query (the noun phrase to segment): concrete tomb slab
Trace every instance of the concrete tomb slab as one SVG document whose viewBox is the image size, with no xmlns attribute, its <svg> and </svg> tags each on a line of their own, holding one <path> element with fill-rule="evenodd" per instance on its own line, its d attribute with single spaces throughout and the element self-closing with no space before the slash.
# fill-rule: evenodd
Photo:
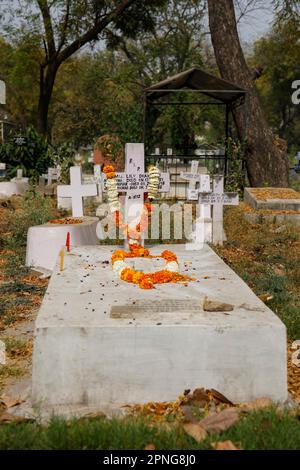
<svg viewBox="0 0 300 470">
<path fill-rule="evenodd" d="M 300 193 L 292 189 L 288 188 L 245 188 L 244 193 L 244 199 L 247 204 L 251 207 L 255 209 L 276 210 L 291 211 L 295 211 L 300 213 Z"/>
<path fill-rule="evenodd" d="M 66 243 L 67 232 L 70 232 L 71 246 L 90 245 L 97 245 L 99 242 L 96 233 L 96 228 L 99 221 L 98 217 L 83 217 L 81 223 L 75 224 L 59 224 L 47 223 L 42 225 L 30 227 L 27 234 L 26 266 L 50 270 L 54 269 L 57 257 L 61 249 Z"/>
<path fill-rule="evenodd" d="M 172 250 L 177 254 L 181 272 L 197 279 L 189 283 L 158 285 L 155 290 L 142 290 L 137 286 L 123 282 L 114 274 L 109 260 L 116 246 L 78 247 L 65 254 L 65 266 L 62 272 L 56 265 L 36 321 L 33 362 L 32 393 L 33 401 L 46 410 L 72 406 L 106 409 L 128 403 L 175 400 L 184 390 L 200 387 L 214 388 L 235 402 L 247 401 L 263 396 L 282 402 L 287 398 L 286 342 L 286 329 L 282 322 L 218 256 L 207 244 L 196 256 L 178 244 L 153 247 L 150 253 L 159 255 L 165 249 Z M 203 302 L 205 298 L 234 305 L 232 312 L 208 312 L 203 310 Z"/>
</svg>

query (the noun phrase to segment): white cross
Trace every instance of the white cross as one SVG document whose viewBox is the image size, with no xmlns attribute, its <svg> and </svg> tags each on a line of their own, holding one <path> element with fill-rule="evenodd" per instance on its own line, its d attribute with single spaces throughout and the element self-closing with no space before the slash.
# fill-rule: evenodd
<svg viewBox="0 0 300 470">
<path fill-rule="evenodd" d="M 16 178 L 18 179 L 22 179 L 23 177 L 23 169 L 17 169 L 17 174 Z"/>
<path fill-rule="evenodd" d="M 194 200 L 199 202 L 199 193 L 203 192 L 207 193 L 211 191 L 210 186 L 210 176 L 207 174 L 198 174 L 198 161 L 193 160 L 191 164 L 191 169 L 190 173 L 181 173 L 180 176 L 183 179 L 189 181 L 188 194 L 188 200 Z M 196 250 L 202 248 L 205 240 L 205 219 L 210 219 L 211 215 L 210 206 L 199 203 L 199 215 L 195 222 L 195 230 L 192 235 L 194 242 L 186 244 L 186 250 Z M 199 183 L 199 187 L 196 188 L 197 183 Z"/>
<path fill-rule="evenodd" d="M 223 205 L 239 205 L 239 197 L 237 193 L 232 192 L 224 193 L 224 176 L 213 176 L 213 192 L 205 194 L 199 194 L 199 203 L 204 204 L 208 204 L 213 206 L 213 236 L 212 238 L 213 244 L 217 244 L 222 245 L 224 240 L 223 219 Z"/>
<path fill-rule="evenodd" d="M 98 202 L 102 202 L 102 186 L 101 188 L 102 178 L 101 165 L 99 164 L 95 164 L 94 167 L 94 180 L 97 186 L 98 192 Z"/>
<path fill-rule="evenodd" d="M 1 104 L 5 105 L 6 103 L 6 85 L 4 81 L 0 80 L 0 104 Z"/>
<path fill-rule="evenodd" d="M 296 158 L 298 162 L 299 165 L 300 163 L 300 153 L 299 150 L 296 156 Z"/>
<path fill-rule="evenodd" d="M 47 174 L 43 174 L 42 177 L 47 180 L 47 186 L 51 186 L 52 182 L 52 180 L 58 180 L 60 176 L 60 173 L 59 168 L 48 168 L 48 172 Z"/>
<path fill-rule="evenodd" d="M 82 175 L 80 166 L 74 166 L 70 168 L 70 185 L 57 186 L 57 196 L 64 198 L 72 198 L 72 217 L 83 217 L 83 197 L 96 196 L 97 194 L 97 188 L 96 184 L 82 184 Z"/>
</svg>

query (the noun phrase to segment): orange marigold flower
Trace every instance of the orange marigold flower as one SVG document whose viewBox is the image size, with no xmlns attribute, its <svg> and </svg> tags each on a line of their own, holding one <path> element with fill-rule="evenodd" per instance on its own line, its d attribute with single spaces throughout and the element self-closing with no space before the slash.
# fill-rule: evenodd
<svg viewBox="0 0 300 470">
<path fill-rule="evenodd" d="M 141 280 L 139 284 L 139 287 L 143 289 L 153 289 L 154 287 L 154 285 L 151 279 L 147 278 L 145 278 Z"/>
<path fill-rule="evenodd" d="M 112 165 L 105 165 L 103 169 L 103 173 L 105 173 L 108 179 L 114 178 L 116 176 L 115 169 Z"/>
<path fill-rule="evenodd" d="M 164 259 L 169 262 L 170 261 L 177 261 L 177 256 L 172 252 L 168 250 L 166 250 L 162 252 L 161 257 Z"/>
</svg>

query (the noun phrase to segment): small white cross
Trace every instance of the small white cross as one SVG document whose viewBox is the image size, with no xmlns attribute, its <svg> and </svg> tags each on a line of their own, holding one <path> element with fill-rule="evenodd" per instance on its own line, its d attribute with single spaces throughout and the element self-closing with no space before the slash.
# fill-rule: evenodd
<svg viewBox="0 0 300 470">
<path fill-rule="evenodd" d="M 70 185 L 57 186 L 57 196 L 64 198 L 72 198 L 72 217 L 83 217 L 83 197 L 96 196 L 97 194 L 97 188 L 96 184 L 82 184 L 82 175 L 80 166 L 74 166 L 70 168 Z"/>
<path fill-rule="evenodd" d="M 209 174 L 198 174 L 198 168 L 199 162 L 195 160 L 191 164 L 191 171 L 188 173 L 181 173 L 180 176 L 183 180 L 189 181 L 189 185 L 187 193 L 188 200 L 199 201 L 199 192 L 210 192 L 210 178 Z M 197 250 L 202 248 L 206 238 L 206 233 L 208 229 L 205 230 L 205 221 L 211 218 L 211 210 L 209 205 L 199 204 L 198 205 L 198 216 L 195 222 L 195 229 L 192 235 L 193 239 L 192 243 L 186 244 L 186 250 Z M 196 188 L 197 183 L 200 185 Z M 206 225 L 210 230 L 210 226 Z"/>
<path fill-rule="evenodd" d="M 220 175 L 213 176 L 213 192 L 205 194 L 201 193 L 199 195 L 199 203 L 204 204 L 208 204 L 213 206 L 213 235 L 212 240 L 214 245 L 222 245 L 224 240 L 223 219 L 223 205 L 239 205 L 239 197 L 237 193 L 232 192 L 224 193 L 224 177 Z"/>
<path fill-rule="evenodd" d="M 47 186 L 51 186 L 52 182 L 52 180 L 58 180 L 60 176 L 60 173 L 58 168 L 48 168 L 48 172 L 47 174 L 43 174 L 42 177 L 47 180 Z"/>
</svg>

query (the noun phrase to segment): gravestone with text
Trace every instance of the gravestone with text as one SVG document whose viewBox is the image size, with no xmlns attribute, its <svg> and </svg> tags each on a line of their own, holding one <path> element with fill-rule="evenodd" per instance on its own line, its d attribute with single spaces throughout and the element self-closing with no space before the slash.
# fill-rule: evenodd
<svg viewBox="0 0 300 470">
<path fill-rule="evenodd" d="M 126 193 L 125 202 L 125 218 L 127 225 L 136 225 L 140 219 L 144 204 L 144 194 L 146 193 L 147 189 L 149 174 L 145 173 L 144 154 L 144 144 L 140 143 L 127 143 L 125 147 L 125 172 L 121 172 L 116 175 L 117 188 L 119 193 Z M 160 192 L 169 192 L 169 173 L 161 173 L 158 190 Z M 102 182 L 104 191 L 106 191 L 106 177 L 103 177 Z M 124 243 L 128 243 L 126 239 Z"/>
</svg>

